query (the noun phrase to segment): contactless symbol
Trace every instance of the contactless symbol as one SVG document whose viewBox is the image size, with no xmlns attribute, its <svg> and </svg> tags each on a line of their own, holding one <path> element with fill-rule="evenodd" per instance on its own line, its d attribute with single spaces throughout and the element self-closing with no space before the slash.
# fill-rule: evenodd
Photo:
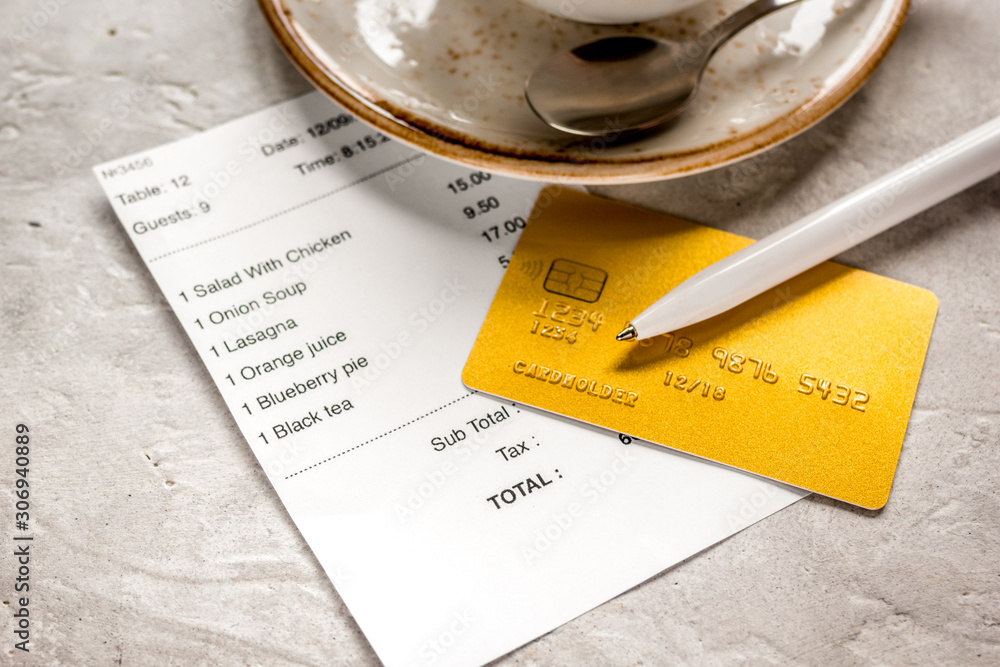
<svg viewBox="0 0 1000 667">
<path fill-rule="evenodd" d="M 544 261 L 538 259 L 534 260 L 521 262 L 518 267 L 521 273 L 533 280 L 540 276 L 544 268 Z"/>
<path fill-rule="evenodd" d="M 564 259 L 556 259 L 552 264 L 543 284 L 544 289 L 549 292 L 590 303 L 596 302 L 600 297 L 606 282 L 608 275 L 605 271 Z"/>
</svg>

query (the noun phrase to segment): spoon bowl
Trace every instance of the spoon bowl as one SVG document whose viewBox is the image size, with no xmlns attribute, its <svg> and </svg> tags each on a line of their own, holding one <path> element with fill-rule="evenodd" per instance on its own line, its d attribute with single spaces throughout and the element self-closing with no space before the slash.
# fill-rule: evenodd
<svg viewBox="0 0 1000 667">
<path fill-rule="evenodd" d="M 701 78 L 700 61 L 683 57 L 685 43 L 635 36 L 616 36 L 599 40 L 554 55 L 542 63 L 529 78 L 526 87 L 526 97 L 533 111 L 548 124 L 565 132 L 586 136 L 597 136 L 607 133 L 645 130 L 670 120 L 683 112 L 695 95 Z"/>
<path fill-rule="evenodd" d="M 733 36 L 760 18 L 803 0 L 756 0 L 690 41 L 676 41 L 629 35 L 607 37 L 553 55 L 541 63 L 525 82 L 525 95 L 531 109 L 547 124 L 564 132 L 585 136 L 627 133 L 648 130 L 679 116 L 689 105 L 696 94 L 703 74 L 712 56 Z"/>
</svg>

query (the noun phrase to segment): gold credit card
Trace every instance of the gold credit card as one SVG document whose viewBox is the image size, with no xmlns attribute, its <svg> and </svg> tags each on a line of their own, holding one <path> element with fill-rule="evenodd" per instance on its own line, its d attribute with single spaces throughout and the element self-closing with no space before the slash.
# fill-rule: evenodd
<svg viewBox="0 0 1000 667">
<path fill-rule="evenodd" d="M 867 508 L 881 508 L 887 501 L 937 309 L 937 298 L 926 290 L 830 262 L 824 263 L 730 311 L 699 324 L 647 340 L 618 342 L 614 336 L 636 315 L 691 275 L 753 242 L 749 239 L 558 187 L 543 189 L 463 371 L 463 380 L 471 388 L 584 421 Z"/>
</svg>

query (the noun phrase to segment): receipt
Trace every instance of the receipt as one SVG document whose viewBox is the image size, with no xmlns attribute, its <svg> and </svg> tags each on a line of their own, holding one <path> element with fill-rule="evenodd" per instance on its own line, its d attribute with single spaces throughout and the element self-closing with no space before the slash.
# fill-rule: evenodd
<svg viewBox="0 0 1000 667">
<path fill-rule="evenodd" d="M 188 334 L 272 485 L 382 661 L 388 665 L 480 665 L 529 641 L 800 498 L 804 494 L 759 478 L 646 445 L 627 436 L 543 415 L 464 388 L 461 371 L 540 186 L 442 162 L 389 139 L 314 93 L 177 142 L 93 168 L 124 228 Z"/>
</svg>

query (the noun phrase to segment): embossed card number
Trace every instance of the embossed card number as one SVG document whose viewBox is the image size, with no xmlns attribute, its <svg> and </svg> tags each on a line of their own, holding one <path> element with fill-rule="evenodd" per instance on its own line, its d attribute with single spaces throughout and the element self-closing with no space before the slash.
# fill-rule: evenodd
<svg viewBox="0 0 1000 667">
<path fill-rule="evenodd" d="M 462 376 L 469 387 L 677 449 L 868 508 L 881 507 L 887 500 L 936 311 L 937 299 L 924 290 L 828 262 L 725 314 L 685 329 L 642 341 L 616 342 L 615 333 L 633 316 L 690 275 L 750 243 L 747 239 L 565 189 L 553 188 L 542 195 L 552 204 L 533 213 L 511 261 L 533 270 L 507 271 Z"/>
</svg>

